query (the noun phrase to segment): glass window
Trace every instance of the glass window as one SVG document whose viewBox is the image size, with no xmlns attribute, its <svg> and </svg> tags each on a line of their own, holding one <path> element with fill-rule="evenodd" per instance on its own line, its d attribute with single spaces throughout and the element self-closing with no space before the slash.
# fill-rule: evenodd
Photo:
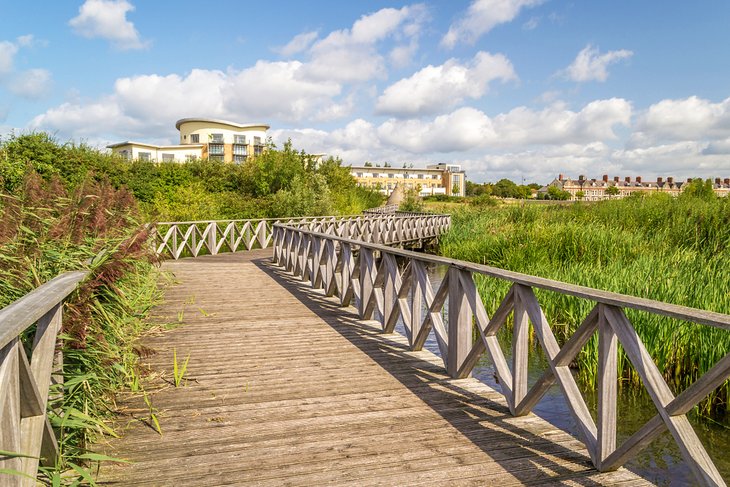
<svg viewBox="0 0 730 487">
<path fill-rule="evenodd" d="M 216 143 L 223 143 L 223 134 L 217 133 L 215 133 L 210 135 L 211 142 Z"/>
<path fill-rule="evenodd" d="M 175 158 L 174 155 L 175 154 L 167 153 L 163 153 L 162 156 L 162 161 L 165 162 L 173 162 Z"/>
<path fill-rule="evenodd" d="M 224 153 L 224 145 L 222 144 L 216 144 L 213 143 L 209 144 L 209 153 L 211 156 L 216 155 L 223 155 Z"/>
<path fill-rule="evenodd" d="M 138 159 L 143 161 L 147 161 L 151 160 L 151 153 L 149 152 L 139 152 L 138 155 Z"/>
<path fill-rule="evenodd" d="M 185 155 L 185 160 L 186 162 L 190 162 L 195 160 L 198 158 L 194 155 L 187 154 L 189 155 Z"/>
<path fill-rule="evenodd" d="M 234 162 L 238 164 L 245 162 L 247 158 L 246 155 L 244 155 L 234 154 Z"/>
<path fill-rule="evenodd" d="M 247 143 L 246 140 L 246 136 L 244 135 L 234 135 L 234 143 L 237 144 L 241 144 L 245 145 Z"/>
<path fill-rule="evenodd" d="M 199 134 L 192 134 L 191 133 L 190 138 L 191 143 L 195 143 L 195 144 L 199 143 Z"/>
<path fill-rule="evenodd" d="M 261 137 L 255 136 L 254 139 L 254 145 L 261 145 Z"/>
<path fill-rule="evenodd" d="M 244 145 L 238 144 L 234 144 L 233 147 L 233 152 L 234 156 L 247 156 L 247 147 Z"/>
</svg>

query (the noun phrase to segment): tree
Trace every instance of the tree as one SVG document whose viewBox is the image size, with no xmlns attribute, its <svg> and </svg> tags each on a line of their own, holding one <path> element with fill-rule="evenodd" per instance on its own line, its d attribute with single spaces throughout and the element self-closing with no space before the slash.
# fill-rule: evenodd
<svg viewBox="0 0 730 487">
<path fill-rule="evenodd" d="M 713 200 L 716 196 L 714 192 L 712 181 L 709 178 L 705 181 L 699 178 L 695 178 L 690 182 L 683 188 L 682 196 L 687 197 L 698 198 L 706 200 Z"/>
<path fill-rule="evenodd" d="M 364 167 L 373 167 L 373 164 L 370 162 L 365 162 L 364 165 Z"/>
<path fill-rule="evenodd" d="M 565 191 L 560 188 L 556 186 L 549 186 L 547 192 L 546 199 L 555 200 L 568 200 L 571 196 L 569 192 Z"/>
<path fill-rule="evenodd" d="M 614 185 L 612 186 L 607 187 L 605 191 L 608 196 L 609 194 L 609 197 L 617 196 L 619 193 L 620 192 L 618 187 Z"/>
<path fill-rule="evenodd" d="M 580 190 L 581 191 L 577 191 L 575 195 L 578 200 L 583 200 L 585 196 L 585 195 L 584 191 Z"/>
</svg>

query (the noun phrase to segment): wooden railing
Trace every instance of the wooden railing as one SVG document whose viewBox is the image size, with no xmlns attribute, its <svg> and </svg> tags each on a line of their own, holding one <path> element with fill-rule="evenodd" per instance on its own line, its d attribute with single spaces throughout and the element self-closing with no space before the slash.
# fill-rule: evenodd
<svg viewBox="0 0 730 487">
<path fill-rule="evenodd" d="M 433 333 L 447 372 L 453 378 L 468 377 L 482 355 L 486 352 L 494 365 L 500 386 L 511 413 L 516 416 L 528 414 L 553 384 L 558 384 L 579 427 L 581 437 L 596 468 L 601 471 L 615 470 L 635 456 L 666 430 L 670 432 L 698 482 L 704 485 L 726 485 L 686 417 L 686 413 L 730 376 L 730 353 L 688 388 L 675 397 L 624 311 L 629 308 L 723 329 L 730 330 L 730 316 L 579 286 L 482 265 L 398 249 L 295 227 L 276 224 L 274 228 L 273 261 L 330 296 L 336 296 L 344 307 L 356 303 L 361 319 L 372 319 L 376 310 L 385 333 L 392 333 L 400 318 L 412 350 L 421 350 L 429 334 Z M 616 440 L 617 406 L 617 353 L 619 343 L 639 375 L 658 413 L 619 447 Z M 594 302 L 592 310 L 564 345 L 560 348 L 534 292 L 538 288 Z M 599 334 L 597 423 L 593 419 L 568 365 L 595 333 Z M 493 316 L 488 316 L 474 280 L 477 275 L 491 276 L 512 284 Z M 550 367 L 532 387 L 528 388 L 528 328 L 531 323 Z M 512 360 L 508 363 L 496 335 L 511 313 L 513 317 Z M 432 286 L 427 271 L 427 265 L 447 266 L 447 272 L 437 290 Z M 472 327 L 476 326 L 478 339 L 472 344 Z"/>
<path fill-rule="evenodd" d="M 35 478 L 40 460 L 45 465 L 55 465 L 58 448 L 56 438 L 46 414 L 52 375 L 60 372 L 62 358 L 55 348 L 62 321 L 62 303 L 86 275 L 83 271 L 63 273 L 0 311 L 0 451 L 0 469 L 16 473 L 0 473 L 0 486 L 36 486 Z M 37 325 L 32 342 L 27 344 L 31 350 L 29 358 L 20 336 L 33 325 Z"/>
<path fill-rule="evenodd" d="M 328 216 L 272 219 L 225 220 L 178 222 L 165 222 L 156 224 L 154 232 L 155 250 L 158 255 L 175 259 L 190 256 L 195 257 L 208 254 L 213 255 L 223 252 L 234 252 L 269 247 L 272 239 L 272 229 L 275 224 L 283 224 L 366 241 L 391 245 L 397 245 L 424 240 L 436 237 L 448 230 L 450 223 L 450 215 L 417 214 L 389 215 L 348 216 L 342 217 Z"/>
</svg>

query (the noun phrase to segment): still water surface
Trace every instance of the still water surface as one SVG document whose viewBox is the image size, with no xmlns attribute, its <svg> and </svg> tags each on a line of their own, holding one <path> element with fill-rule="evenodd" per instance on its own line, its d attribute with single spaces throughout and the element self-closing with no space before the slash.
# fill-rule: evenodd
<svg viewBox="0 0 730 487">
<path fill-rule="evenodd" d="M 678 448 L 669 433 L 665 433 L 625 466 L 646 479 L 659 485 L 675 486 L 696 484 L 689 468 L 684 463 Z M 620 389 L 618 401 L 618 445 L 641 427 L 658 412 L 644 390 Z M 706 420 L 699 420 L 690 414 L 690 419 L 699 437 L 724 478 L 730 480 L 730 418 L 726 418 L 724 425 Z M 570 412 L 559 387 L 555 384 L 534 409 L 534 413 L 557 427 L 579 437 L 579 429 Z M 473 376 L 495 389 L 500 390 L 493 365 L 485 355 L 474 370 Z M 531 350 L 529 362 L 529 385 L 535 382 L 548 367 L 538 344 L 536 349 Z M 445 268 L 434 267 L 429 269 L 429 276 L 435 292 L 441 282 Z M 596 407 L 596 391 L 583 388 L 582 393 L 595 419 Z M 507 361 L 511 364 L 510 336 L 503 336 L 499 338 L 503 345 L 502 349 Z M 425 348 L 437 355 L 441 355 L 432 332 L 426 343 Z M 403 325 L 400 320 L 395 330 L 405 336 Z"/>
</svg>

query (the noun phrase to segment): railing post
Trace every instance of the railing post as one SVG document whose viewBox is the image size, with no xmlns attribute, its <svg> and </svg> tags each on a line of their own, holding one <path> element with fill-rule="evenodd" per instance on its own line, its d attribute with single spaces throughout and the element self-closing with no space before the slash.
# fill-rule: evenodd
<svg viewBox="0 0 730 487">
<path fill-rule="evenodd" d="M 217 255 L 217 222 L 210 222 L 208 226 L 208 248 L 211 255 Z"/>
<path fill-rule="evenodd" d="M 528 339 L 529 323 L 526 308 L 519 293 L 515 293 L 514 304 L 514 317 L 512 345 L 513 360 L 512 375 L 512 397 L 510 408 L 512 414 L 515 414 L 515 409 L 522 401 L 527 393 L 528 371 L 528 360 L 529 344 Z"/>
<path fill-rule="evenodd" d="M 448 339 L 447 372 L 451 378 L 457 378 L 459 369 L 470 351 L 472 343 L 472 313 L 466 295 L 459 279 L 459 269 L 455 267 L 449 267 L 448 323 Z"/>
<path fill-rule="evenodd" d="M 596 458 L 599 470 L 603 469 L 603 463 L 616 447 L 617 377 L 617 355 L 618 345 L 617 336 L 607 321 L 604 309 L 606 305 L 598 304 L 599 318 L 599 329 L 598 373 L 597 450 Z"/>
</svg>

